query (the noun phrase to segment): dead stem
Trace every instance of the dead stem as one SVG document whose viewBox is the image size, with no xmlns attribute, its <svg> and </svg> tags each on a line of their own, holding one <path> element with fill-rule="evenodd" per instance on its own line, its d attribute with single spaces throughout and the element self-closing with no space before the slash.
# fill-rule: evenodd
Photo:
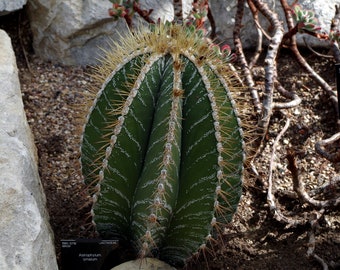
<svg viewBox="0 0 340 270">
<path fill-rule="evenodd" d="M 302 100 L 301 99 L 294 91 L 291 92 L 286 90 L 280 83 L 277 79 L 275 82 L 275 84 L 276 88 L 280 94 L 286 98 L 291 99 L 291 101 L 287 102 L 274 102 L 273 105 L 273 109 L 277 110 L 280 109 L 286 109 L 296 107 L 300 104 Z"/>
<path fill-rule="evenodd" d="M 294 190 L 297 194 L 302 204 L 303 203 L 307 203 L 317 208 L 324 209 L 331 207 L 336 207 L 340 202 L 340 198 L 334 198 L 327 200 L 317 200 L 313 198 L 310 197 L 306 191 L 305 188 L 304 184 L 299 175 L 299 171 L 296 164 L 296 155 L 294 150 L 290 148 L 287 152 L 287 156 L 286 157 L 288 161 L 288 165 L 287 167 L 289 171 L 290 171 L 292 175 L 293 187 Z"/>
<path fill-rule="evenodd" d="M 275 197 L 273 194 L 273 181 L 272 177 L 273 173 L 273 169 L 275 161 L 275 155 L 277 145 L 281 138 L 287 130 L 290 124 L 290 120 L 287 116 L 287 120 L 284 127 L 283 128 L 277 136 L 273 144 L 272 152 L 271 154 L 269 170 L 268 183 L 267 197 L 267 201 L 269 204 L 270 209 L 273 214 L 275 219 L 280 222 L 288 224 L 287 227 L 295 227 L 298 225 L 306 224 L 307 220 L 301 219 L 293 219 L 286 216 L 280 211 L 279 207 L 276 206 Z"/>
<path fill-rule="evenodd" d="M 246 84 L 251 94 L 252 100 L 256 114 L 259 115 L 261 112 L 261 104 L 259 96 L 257 91 L 255 88 L 255 83 L 252 76 L 251 71 L 247 62 L 246 58 L 244 54 L 242 43 L 240 38 L 240 34 L 242 26 L 242 21 L 244 10 L 245 0 L 238 0 L 237 11 L 235 17 L 235 26 L 233 31 L 233 35 L 236 55 L 246 82 Z"/>
<path fill-rule="evenodd" d="M 258 122 L 257 128 L 256 132 L 258 136 L 254 141 L 253 149 L 257 152 L 252 156 L 256 157 L 264 138 L 267 131 L 273 107 L 273 101 L 274 83 L 276 80 L 277 71 L 276 68 L 276 59 L 277 55 L 283 36 L 283 29 L 282 24 L 279 19 L 277 14 L 271 11 L 266 3 L 259 0 L 252 0 L 254 5 L 267 19 L 270 23 L 273 29 L 274 34 L 271 38 L 264 63 L 265 75 L 265 82 L 266 80 L 263 96 L 261 116 Z"/>
<path fill-rule="evenodd" d="M 261 26 L 259 22 L 258 11 L 251 0 L 247 0 L 248 5 L 252 14 L 257 31 L 258 36 L 257 41 L 256 49 L 255 53 L 252 58 L 249 64 L 249 68 L 252 69 L 257 62 L 262 51 L 262 45 L 263 33 L 264 31 Z"/>
<path fill-rule="evenodd" d="M 320 141 L 315 144 L 315 148 L 316 152 L 325 158 L 332 162 L 337 163 L 335 162 L 340 162 L 340 149 L 334 153 L 330 153 L 325 150 L 324 147 L 333 143 L 340 139 L 340 132 L 338 132 L 331 137 Z"/>
<path fill-rule="evenodd" d="M 315 253 L 315 247 L 316 243 L 315 238 L 315 232 L 319 226 L 318 222 L 323 215 L 324 214 L 324 210 L 322 209 L 314 215 L 314 219 L 313 219 L 310 221 L 311 227 L 310 231 L 308 233 L 309 238 L 308 243 L 307 255 L 308 257 L 312 257 L 322 265 L 323 269 L 324 270 L 328 270 L 328 266 L 326 262 L 320 257 L 316 254 Z"/>
</svg>

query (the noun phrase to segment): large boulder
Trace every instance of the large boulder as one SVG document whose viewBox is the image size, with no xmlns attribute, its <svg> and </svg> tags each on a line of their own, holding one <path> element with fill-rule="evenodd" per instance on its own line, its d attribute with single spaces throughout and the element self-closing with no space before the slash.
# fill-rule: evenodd
<svg viewBox="0 0 340 270">
<path fill-rule="evenodd" d="M 43 59 L 68 65 L 85 65 L 95 63 L 101 51 L 101 48 L 107 48 L 107 42 L 111 39 L 116 40 L 120 32 L 125 32 L 127 28 L 124 21 L 120 20 L 116 22 L 108 15 L 108 9 L 113 5 L 107 0 L 30 0 L 28 7 L 28 13 L 33 34 L 33 46 L 37 55 Z"/>
<path fill-rule="evenodd" d="M 129 31 L 124 20 L 115 21 L 108 15 L 108 9 L 112 7 L 112 3 L 108 0 L 30 0 L 28 6 L 28 13 L 33 34 L 33 46 L 37 55 L 43 59 L 68 65 L 82 65 L 95 64 L 103 49 L 109 48 L 109 40 L 117 40 L 123 33 Z M 161 17 L 164 21 L 173 19 L 173 11 L 172 0 L 145 0 L 140 1 L 142 8 L 148 9 L 153 8 L 154 10 L 151 17 L 156 20 Z M 184 8 L 186 12 L 189 9 L 191 1 L 185 0 Z"/>
<path fill-rule="evenodd" d="M 82 65 L 95 64 L 102 48 L 108 48 L 108 40 L 117 40 L 121 34 L 128 31 L 125 20 L 114 21 L 107 13 L 112 4 L 109 0 L 30 0 L 28 9 L 33 35 L 33 46 L 37 55 L 43 59 L 68 65 Z M 215 21 L 219 40 L 233 46 L 233 32 L 236 12 L 237 0 L 222 1 L 218 0 L 209 0 L 210 5 Z M 323 29 L 328 30 L 335 11 L 335 0 L 326 1 L 322 0 L 302 0 L 298 2 L 306 9 L 314 10 Z M 173 20 L 173 0 L 140 0 L 141 8 L 146 9 L 152 9 L 151 18 L 155 20 L 159 18 L 163 20 Z M 252 47 L 256 45 L 257 34 L 254 22 L 248 7 L 246 6 L 243 20 L 242 37 L 244 47 Z M 266 0 L 265 2 L 279 14 L 281 20 L 284 21 L 284 15 L 279 0 Z M 314 46 L 324 46 L 328 44 L 311 37 L 307 37 L 310 44 Z M 182 0 L 184 11 L 187 15 L 193 0 Z M 260 16 L 265 29 L 268 30 L 268 24 L 264 18 Z M 297 42 L 304 44 L 300 34 Z"/>
<path fill-rule="evenodd" d="M 27 2 L 27 0 L 0 0 L 0 16 L 3 15 L 5 15 L 9 13 L 23 8 L 23 7 Z"/>
<path fill-rule="evenodd" d="M 31 269 L 57 269 L 57 265 L 52 234 L 48 220 L 48 215 L 45 206 L 46 202 L 38 172 L 36 150 L 30 129 L 28 125 L 24 111 L 16 62 L 10 39 L 4 31 L 0 30 L 0 154 L 0 211 L 1 215 L 0 222 L 0 269 L 20 269 L 24 270 Z"/>
</svg>

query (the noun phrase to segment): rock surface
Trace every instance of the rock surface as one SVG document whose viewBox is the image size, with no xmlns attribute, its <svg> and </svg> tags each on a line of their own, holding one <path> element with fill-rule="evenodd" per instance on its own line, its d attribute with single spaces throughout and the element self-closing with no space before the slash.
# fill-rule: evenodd
<svg viewBox="0 0 340 270">
<path fill-rule="evenodd" d="M 96 63 L 98 57 L 102 52 L 100 48 L 108 48 L 108 40 L 118 40 L 120 34 L 129 31 L 124 20 L 115 21 L 108 15 L 108 10 L 113 4 L 108 0 L 29 0 L 28 11 L 30 19 L 33 36 L 33 46 L 37 55 L 43 59 L 68 65 L 86 65 Z M 145 0 L 140 2 L 143 9 L 154 9 L 151 17 L 156 20 L 160 17 L 165 20 L 171 20 L 173 16 L 172 0 Z M 191 0 L 184 0 L 184 11 L 188 12 Z"/>
<path fill-rule="evenodd" d="M 24 270 L 31 269 L 57 269 L 56 259 L 52 234 L 48 220 L 48 215 L 45 208 L 45 198 L 38 173 L 36 148 L 33 142 L 33 138 L 25 116 L 21 95 L 16 62 L 10 39 L 4 31 L 0 30 L 0 154 L 0 211 L 1 215 L 0 222 L 0 269 L 20 269 Z"/>
<path fill-rule="evenodd" d="M 114 21 L 107 13 L 112 4 L 109 0 L 30 0 L 28 9 L 33 35 L 33 46 L 37 55 L 43 59 L 68 65 L 82 65 L 95 64 L 101 52 L 99 47 L 108 48 L 107 42 L 111 39 L 117 40 L 120 34 L 128 31 L 125 20 Z M 224 1 L 216 0 L 211 0 L 210 5 L 215 21 L 218 38 L 232 46 L 233 42 L 233 32 L 236 12 L 237 0 Z M 322 28 L 328 31 L 335 11 L 336 0 L 325 1 L 321 0 L 305 0 L 298 2 L 306 9 L 314 10 Z M 156 21 L 159 17 L 163 20 L 173 20 L 173 9 L 172 0 L 140 0 L 142 9 L 154 9 L 150 17 Z M 257 36 L 255 24 L 247 6 L 243 20 L 242 37 L 245 48 L 255 46 Z M 284 16 L 279 0 L 266 0 L 270 8 L 274 8 L 278 13 L 283 22 Z M 313 46 L 327 46 L 327 42 L 323 42 L 307 35 L 307 42 Z M 187 15 L 191 7 L 192 0 L 183 0 L 183 11 Z M 298 43 L 304 45 L 302 35 L 298 35 Z M 262 16 L 261 22 L 267 22 Z M 268 23 L 262 28 L 267 29 Z"/>
<path fill-rule="evenodd" d="M 11 12 L 21 9 L 27 2 L 27 0 L 0 0 L 0 16 L 3 15 L 5 15 Z"/>
<path fill-rule="evenodd" d="M 233 45 L 233 32 L 235 20 L 235 16 L 237 9 L 237 0 L 224 1 L 216 0 L 210 0 L 209 2 L 216 25 L 216 30 L 219 40 L 227 41 L 226 44 Z M 334 17 L 336 0 L 300 0 L 298 3 L 302 6 L 304 10 L 310 10 L 314 11 L 317 18 L 322 29 L 328 32 L 330 29 L 331 19 Z M 244 14 L 242 22 L 241 38 L 243 42 L 244 47 L 253 47 L 256 45 L 257 35 L 256 27 L 252 16 L 248 6 L 244 9 Z M 314 46 L 327 46 L 327 42 L 319 40 L 306 34 L 299 34 L 297 37 L 297 41 L 299 45 L 305 46 L 303 39 L 304 36 L 309 45 Z M 280 0 L 266 0 L 263 2 L 268 3 L 269 8 L 275 10 L 279 16 L 280 21 L 285 22 L 285 16 L 280 4 Z M 261 14 L 260 21 L 266 32 L 269 25 Z M 285 23 L 284 25 L 285 30 L 287 30 Z"/>
<path fill-rule="evenodd" d="M 125 32 L 127 29 L 123 20 L 116 22 L 108 15 L 108 10 L 112 5 L 110 1 L 106 0 L 44 0 L 30 0 L 28 7 L 28 13 L 30 20 L 33 37 L 33 46 L 37 55 L 43 59 L 68 65 L 85 65 L 95 63 L 101 51 L 98 47 L 107 48 L 107 42 L 111 39 L 115 40 L 119 36 L 119 32 Z"/>
</svg>

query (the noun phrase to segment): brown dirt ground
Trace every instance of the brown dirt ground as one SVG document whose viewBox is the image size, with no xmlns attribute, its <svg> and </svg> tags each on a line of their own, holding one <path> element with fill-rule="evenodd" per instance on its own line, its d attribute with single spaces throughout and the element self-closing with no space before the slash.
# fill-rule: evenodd
<svg viewBox="0 0 340 270">
<path fill-rule="evenodd" d="M 84 190 L 78 168 L 79 144 L 79 126 L 76 115 L 79 110 L 78 104 L 83 104 L 88 85 L 93 83 L 88 74 L 89 68 L 69 67 L 42 61 L 34 55 L 28 22 L 24 13 L 19 12 L 0 18 L 0 28 L 6 30 L 11 37 L 17 60 L 22 89 L 22 95 L 28 120 L 33 132 L 39 155 L 39 171 L 46 195 L 50 220 L 55 236 L 55 244 L 59 260 L 60 252 L 60 239 L 95 237 L 88 222 L 89 198 Z M 191 261 L 188 268 L 193 269 L 238 269 L 323 269 L 321 264 L 308 255 L 310 223 L 292 228 L 286 228 L 286 225 L 276 221 L 269 209 L 266 199 L 268 170 L 273 141 L 284 125 L 285 120 L 280 112 L 275 112 L 272 118 L 265 146 L 255 162 L 260 177 L 246 177 L 244 185 L 243 196 L 233 222 L 227 226 L 223 240 L 218 242 L 213 256 L 208 252 L 203 256 Z M 309 191 L 335 180 L 335 176 L 339 174 L 339 164 L 333 164 L 316 154 L 314 148 L 315 142 L 323 138 L 327 138 L 335 133 L 335 111 L 330 101 L 318 85 L 309 78 L 308 74 L 297 65 L 289 52 L 283 49 L 279 56 L 279 79 L 286 89 L 295 91 L 302 99 L 302 103 L 297 108 L 286 110 L 292 122 L 287 132 L 278 144 L 274 174 L 274 194 L 277 200 L 279 208 L 285 216 L 305 218 L 313 215 L 315 209 L 305 204 L 301 204 L 292 191 L 291 177 L 285 157 L 287 149 L 292 148 L 299 152 L 298 161 L 300 175 Z M 330 269 L 340 269 L 340 226 L 339 209 L 333 209 L 326 212 L 319 222 L 319 227 L 315 234 L 315 253 L 327 263 Z M 307 51 L 304 56 L 326 81 L 334 86 L 334 64 L 331 60 L 318 57 Z M 334 184 L 329 192 L 329 196 L 339 196 L 339 186 Z M 263 77 L 259 76 L 256 82 L 260 90 L 263 85 Z M 331 151 L 340 151 L 340 145 L 336 145 Z M 27 53 L 27 62 L 23 54 Z"/>
</svg>

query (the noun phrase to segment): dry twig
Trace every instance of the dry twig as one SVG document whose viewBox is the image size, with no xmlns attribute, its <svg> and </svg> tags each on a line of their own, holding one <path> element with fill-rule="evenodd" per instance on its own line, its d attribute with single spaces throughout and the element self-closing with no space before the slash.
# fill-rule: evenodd
<svg viewBox="0 0 340 270">
<path fill-rule="evenodd" d="M 335 14 L 331 22 L 330 33 L 331 34 L 335 33 L 339 30 L 340 26 L 340 9 L 338 5 L 335 5 Z M 334 60 L 335 58 L 336 63 L 340 63 L 340 52 L 338 43 L 336 40 L 332 40 L 331 47 L 333 54 Z"/>
<path fill-rule="evenodd" d="M 264 62 L 265 76 L 265 89 L 263 94 L 262 109 L 261 116 L 258 122 L 257 129 L 257 133 L 258 137 L 254 141 L 253 147 L 258 151 L 263 141 L 265 136 L 264 136 L 268 128 L 270 118 L 272 113 L 273 105 L 273 99 L 274 83 L 276 80 L 277 73 L 276 66 L 276 59 L 277 55 L 283 36 L 283 28 L 277 14 L 271 11 L 266 3 L 259 0 L 252 0 L 255 7 L 267 18 L 271 25 L 273 29 L 274 34 L 271 38 L 270 43 L 268 47 L 266 57 Z"/>
<path fill-rule="evenodd" d="M 213 41 L 216 37 L 216 26 L 215 21 L 213 16 L 209 5 L 208 6 L 208 12 L 207 16 L 211 27 L 211 29 L 210 37 Z"/>
<path fill-rule="evenodd" d="M 179 23 L 177 24 L 182 24 L 183 22 L 183 13 L 182 0 L 173 0 L 174 14 L 174 22 Z"/>
<path fill-rule="evenodd" d="M 18 22 L 18 35 L 21 48 L 23 52 L 27 67 L 31 75 L 33 74 L 33 72 L 29 62 L 28 55 L 28 54 L 25 48 L 23 41 L 23 37 L 21 27 L 21 13 L 19 13 Z"/>
<path fill-rule="evenodd" d="M 314 220 L 313 218 L 310 222 L 311 226 L 311 228 L 308 234 L 309 236 L 308 247 L 307 252 L 307 256 L 309 257 L 313 257 L 322 265 L 323 269 L 324 270 L 328 270 L 328 266 L 326 262 L 320 257 L 316 254 L 315 253 L 315 232 L 319 226 L 318 221 L 323 216 L 324 212 L 324 210 L 322 210 L 315 214 Z"/>
<path fill-rule="evenodd" d="M 275 83 L 276 88 L 280 94 L 286 98 L 291 99 L 291 101 L 287 102 L 274 102 L 273 105 L 273 109 L 277 110 L 280 109 L 286 109 L 296 107 L 302 102 L 301 98 L 294 92 L 287 91 L 279 82 L 279 81 L 276 80 Z"/>
<path fill-rule="evenodd" d="M 329 54 L 323 54 L 316 51 L 309 45 L 305 37 L 303 37 L 303 39 L 304 43 L 309 50 L 314 54 L 320 57 L 327 58 L 334 58 L 334 56 Z"/>
<path fill-rule="evenodd" d="M 246 82 L 246 84 L 251 94 L 253 104 L 255 111 L 258 115 L 260 114 L 262 109 L 260 99 L 257 91 L 255 88 L 255 83 L 252 76 L 248 63 L 244 54 L 243 49 L 242 43 L 240 38 L 240 34 L 242 26 L 242 20 L 244 12 L 245 0 L 238 0 L 237 7 L 237 11 L 235 17 L 235 26 L 233 31 L 233 35 L 235 48 L 235 52 Z"/>
<path fill-rule="evenodd" d="M 292 175 L 293 185 L 294 190 L 297 194 L 302 203 L 307 203 L 317 208 L 324 209 L 330 208 L 331 207 L 335 207 L 340 204 L 340 198 L 334 198 L 327 200 L 317 200 L 309 196 L 305 189 L 305 188 L 304 184 L 299 175 L 299 171 L 296 164 L 296 155 L 294 150 L 290 148 L 287 152 L 287 156 L 286 157 L 288 161 L 288 165 L 287 167 L 290 171 Z"/>
<path fill-rule="evenodd" d="M 337 149 L 339 150 L 332 154 L 327 152 L 324 148 L 326 146 L 334 143 L 338 140 L 340 139 L 340 132 L 335 134 L 331 137 L 320 141 L 315 144 L 315 148 L 316 152 L 325 158 L 332 162 L 337 163 L 335 162 L 340 162 L 340 148 Z"/>
<path fill-rule="evenodd" d="M 272 179 L 275 155 L 277 145 L 281 138 L 287 130 L 290 124 L 290 120 L 287 116 L 287 120 L 284 127 L 283 128 L 277 136 L 273 144 L 270 162 L 268 180 L 267 201 L 269 203 L 269 207 L 274 216 L 275 219 L 280 222 L 287 224 L 287 227 L 295 227 L 298 225 L 302 225 L 307 223 L 307 220 L 303 219 L 293 219 L 284 215 L 276 205 L 275 198 L 273 194 L 273 179 Z"/>
<path fill-rule="evenodd" d="M 262 51 L 262 43 L 263 33 L 264 31 L 261 26 L 259 22 L 258 11 L 251 0 L 247 0 L 248 5 L 252 14 L 257 31 L 258 36 L 257 41 L 256 49 L 255 53 L 252 58 L 249 64 L 249 68 L 252 69 L 255 64 L 256 64 L 259 57 Z"/>
</svg>

